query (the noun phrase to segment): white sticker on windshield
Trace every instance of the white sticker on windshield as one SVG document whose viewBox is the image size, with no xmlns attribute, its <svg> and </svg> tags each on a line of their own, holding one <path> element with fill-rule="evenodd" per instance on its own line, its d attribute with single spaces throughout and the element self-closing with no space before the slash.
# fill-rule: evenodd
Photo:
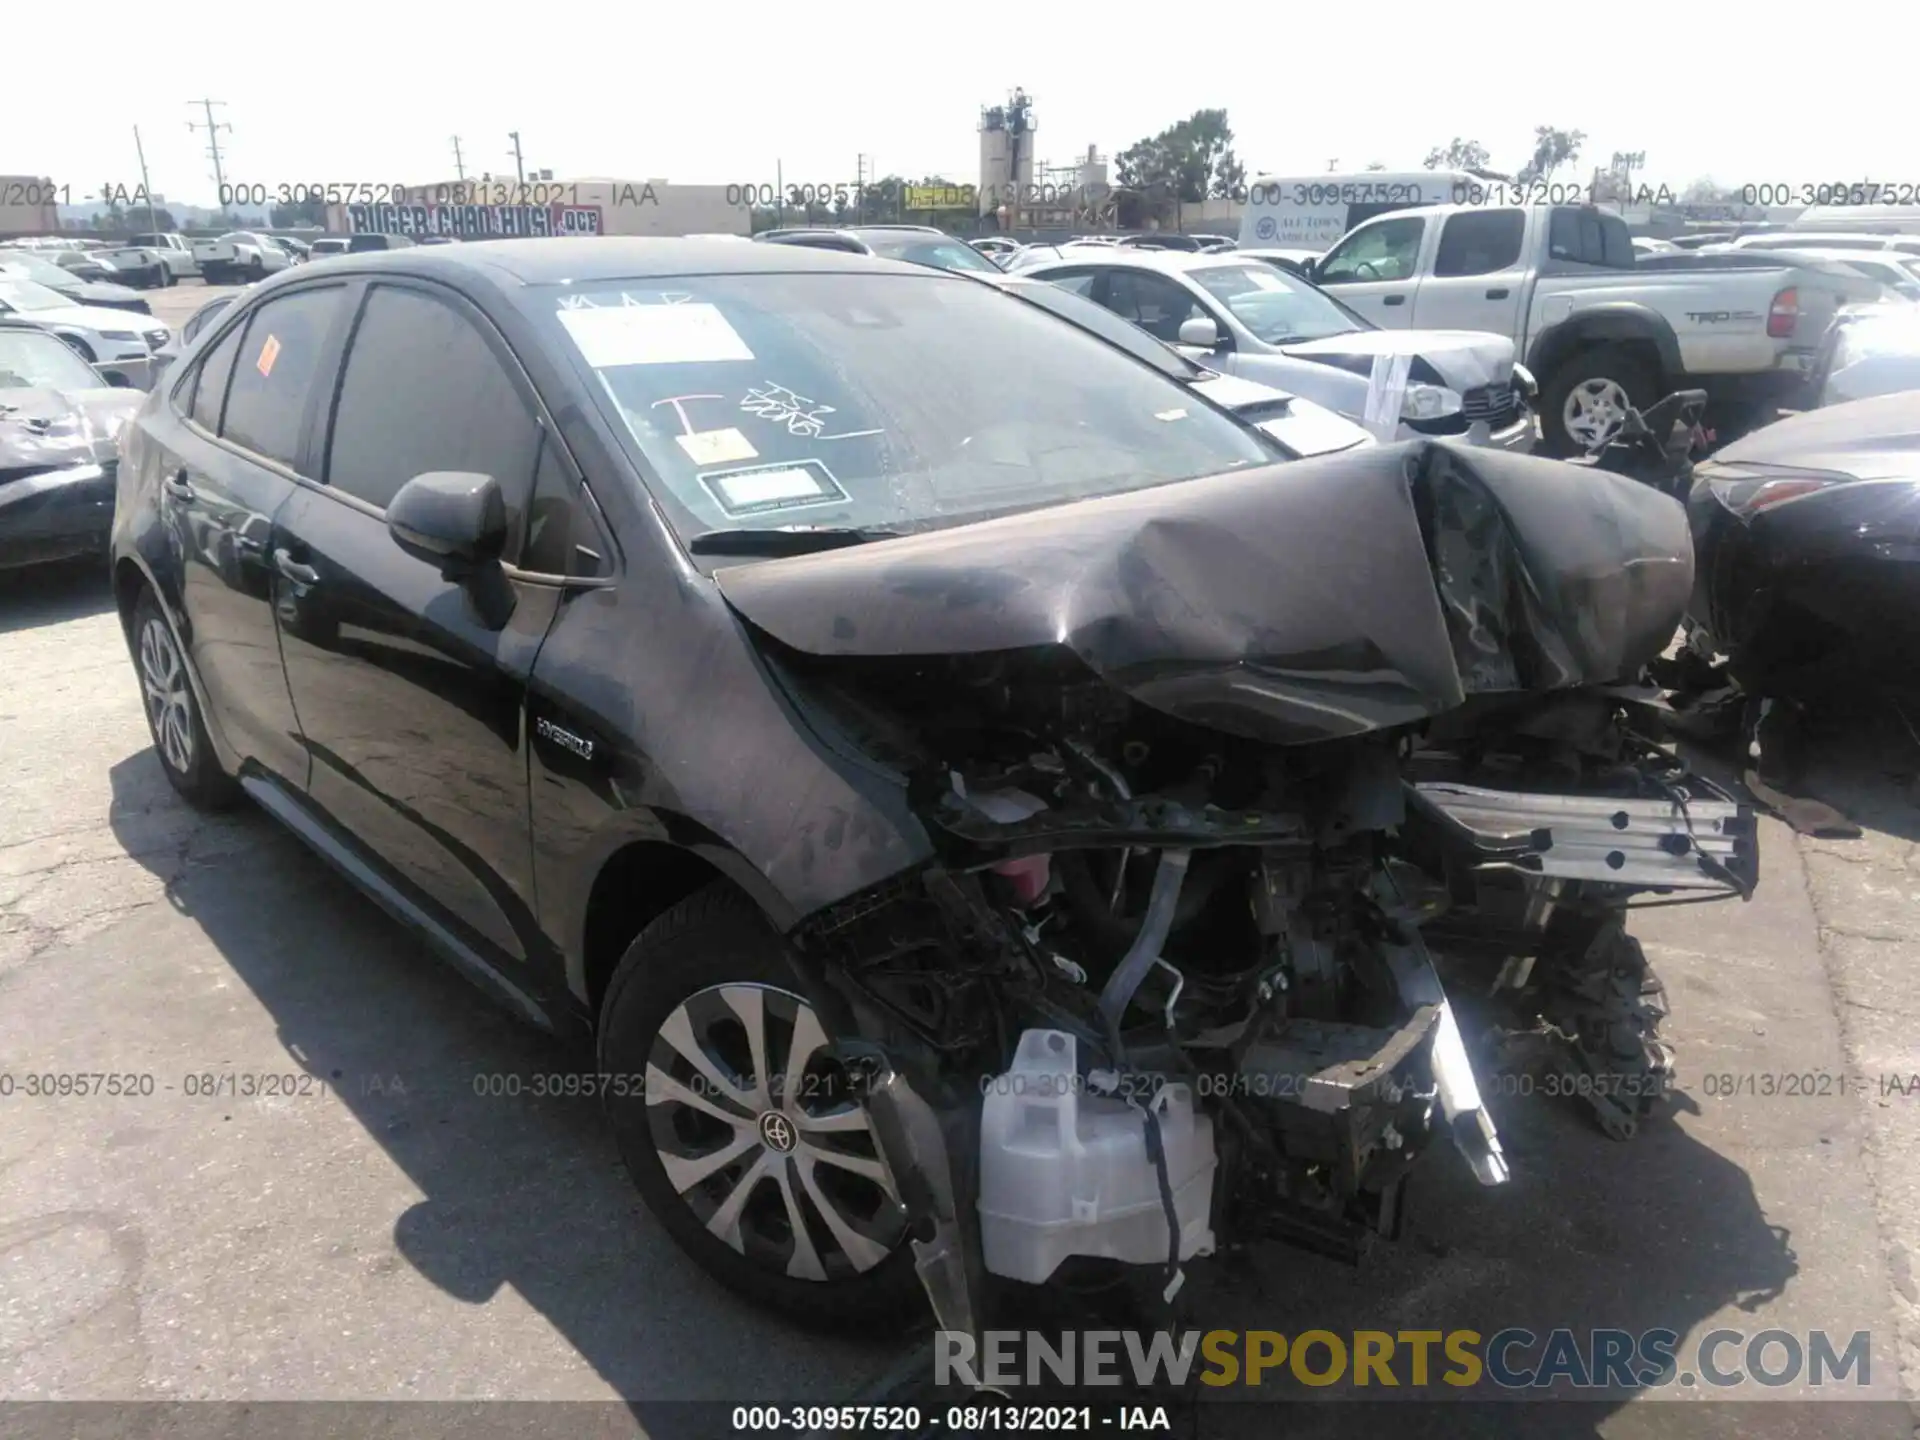
<svg viewBox="0 0 1920 1440">
<path fill-rule="evenodd" d="M 753 353 L 714 305 L 701 302 L 560 310 L 557 314 L 588 365 L 596 368 L 753 360 Z"/>
<path fill-rule="evenodd" d="M 1188 411 L 1184 408 L 1178 408 L 1155 413 L 1154 419 L 1164 422 L 1172 422 L 1188 418 Z"/>
<path fill-rule="evenodd" d="M 775 465 L 702 476 L 701 481 L 730 516 L 794 509 L 826 503 L 845 502 L 850 497 L 821 462 L 809 459 L 797 464 Z"/>
<path fill-rule="evenodd" d="M 1288 286 L 1277 275 L 1258 270 L 1249 270 L 1249 275 L 1254 285 L 1258 288 L 1269 291 L 1288 291 Z"/>
<path fill-rule="evenodd" d="M 675 438 L 697 466 L 710 466 L 759 458 L 759 452 L 737 428 L 718 429 L 685 433 Z"/>
</svg>

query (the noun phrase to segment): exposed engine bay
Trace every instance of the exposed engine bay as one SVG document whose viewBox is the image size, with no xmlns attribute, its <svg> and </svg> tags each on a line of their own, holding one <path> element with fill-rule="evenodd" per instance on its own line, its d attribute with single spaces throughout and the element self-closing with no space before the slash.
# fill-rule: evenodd
<svg viewBox="0 0 1920 1440">
<path fill-rule="evenodd" d="M 1263 628 L 1254 603 L 1207 611 L 1189 575 L 1182 596 L 1223 651 L 1315 631 L 1331 637 L 1309 666 L 1268 653 L 1210 656 L 1161 609 L 1131 630 L 1102 609 L 1108 594 L 1151 592 L 1180 557 L 1139 530 L 1050 594 L 1056 641 L 989 648 L 956 641 L 977 620 L 928 603 L 945 654 L 914 653 L 910 613 L 886 642 L 830 646 L 804 609 L 818 561 L 773 606 L 754 603 L 785 584 L 776 561 L 737 587 L 769 663 L 818 731 L 899 779 L 934 841 L 935 859 L 813 917 L 791 939 L 839 1046 L 911 1221 L 919 1269 L 942 1329 L 977 1332 L 995 1280 L 1045 1284 L 1071 1263 L 1137 1267 L 1170 1302 L 1195 1257 L 1274 1238 L 1348 1260 L 1400 1229 L 1405 1178 L 1436 1141 L 1448 1143 L 1486 1186 L 1509 1174 L 1474 1068 L 1524 1054 L 1574 1077 L 1605 1133 L 1626 1139 L 1669 1092 L 1673 1056 L 1657 1032 L 1665 998 L 1623 921 L 1630 900 L 1676 903 L 1750 895 L 1757 870 L 1753 816 L 1651 739 L 1656 694 L 1632 682 L 1677 622 L 1691 567 L 1664 574 L 1659 547 L 1685 541 L 1678 505 L 1632 483 L 1599 533 L 1576 536 L 1572 549 L 1624 557 L 1541 585 L 1526 570 L 1525 512 L 1548 513 L 1541 496 L 1479 488 L 1437 447 L 1398 447 L 1372 497 L 1348 467 L 1340 504 L 1402 503 L 1376 550 L 1412 536 L 1414 571 L 1381 611 L 1429 612 L 1446 659 L 1398 634 L 1397 668 L 1333 632 L 1367 623 L 1342 614 Z M 1498 456 L 1497 463 L 1558 486 L 1575 468 Z M 1448 986 L 1499 1013 L 1466 1027 Z M 938 595 L 910 557 L 899 588 Z M 1618 506 L 1649 506 L 1650 528 L 1621 524 Z M 1001 632 L 1039 639 L 1018 617 Z"/>
</svg>

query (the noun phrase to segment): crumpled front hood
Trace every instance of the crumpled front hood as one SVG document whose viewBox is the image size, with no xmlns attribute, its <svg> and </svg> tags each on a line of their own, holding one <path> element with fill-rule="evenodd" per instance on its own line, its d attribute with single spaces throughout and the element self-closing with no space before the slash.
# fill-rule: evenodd
<svg viewBox="0 0 1920 1440">
<path fill-rule="evenodd" d="M 117 434 L 145 397 L 138 390 L 106 388 L 71 392 L 39 387 L 0 387 L 0 471 L 56 465 L 109 462 L 115 458 Z"/>
<path fill-rule="evenodd" d="M 1369 371 L 1375 356 L 1411 355 L 1427 362 L 1447 386 L 1461 391 L 1510 382 L 1515 356 L 1511 339 L 1488 332 L 1453 330 L 1410 330 L 1380 329 L 1360 331 L 1278 347 L 1290 357 L 1343 366 L 1363 375 Z"/>
<path fill-rule="evenodd" d="M 1676 502 L 1634 481 L 1587 468 L 1438 441 L 1417 441 L 1184 482 L 824 553 L 729 567 L 713 575 L 724 598 L 751 624 L 790 648 L 823 658 L 954 655 L 1059 645 L 1134 699 L 1184 720 L 1271 743 L 1300 743 L 1400 725 L 1455 708 L 1470 695 L 1613 681 L 1661 652 L 1673 637 L 1692 584 L 1692 550 L 1684 511 Z"/>
</svg>

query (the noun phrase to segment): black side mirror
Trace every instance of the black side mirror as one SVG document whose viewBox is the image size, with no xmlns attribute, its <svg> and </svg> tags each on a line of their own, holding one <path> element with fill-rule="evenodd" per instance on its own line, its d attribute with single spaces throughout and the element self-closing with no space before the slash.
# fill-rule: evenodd
<svg viewBox="0 0 1920 1440">
<path fill-rule="evenodd" d="M 389 532 L 404 552 L 438 567 L 443 579 L 465 585 L 487 626 L 499 630 L 511 616 L 517 598 L 499 563 L 508 539 L 506 506 L 498 483 L 491 475 L 469 472 L 425 472 L 410 479 L 395 495 L 386 509 Z"/>
<path fill-rule="evenodd" d="M 395 495 L 387 508 L 387 525 L 395 541 L 409 554 L 441 567 L 445 579 L 459 580 L 503 554 L 507 538 L 506 510 L 498 484 L 492 476 L 467 472 L 426 472 L 411 478 Z"/>
</svg>

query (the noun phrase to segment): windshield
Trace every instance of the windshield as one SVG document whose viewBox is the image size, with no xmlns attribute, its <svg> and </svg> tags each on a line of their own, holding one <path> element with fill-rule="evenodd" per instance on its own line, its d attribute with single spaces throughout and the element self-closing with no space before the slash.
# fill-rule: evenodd
<svg viewBox="0 0 1920 1440">
<path fill-rule="evenodd" d="M 1198 380 L 1211 373 L 1134 323 L 1127 320 L 1081 294 L 1045 280 L 1028 280 L 1014 282 L 1007 287 L 1017 296 L 1039 306 L 1121 348 L 1178 381 L 1189 382 Z"/>
<path fill-rule="evenodd" d="M 127 241 L 129 248 L 141 247 L 156 248 L 165 248 L 165 241 L 162 235 L 156 234 L 134 234 Z"/>
<path fill-rule="evenodd" d="M 907 235 L 896 236 L 869 234 L 864 237 L 875 255 L 944 269 L 1001 274 L 1001 268 L 966 244 L 942 237 Z"/>
<path fill-rule="evenodd" d="M 1272 463 L 1272 454 L 1237 422 L 1195 401 L 1179 386 L 1082 331 L 984 285 L 952 278 L 826 272 L 687 277 L 556 289 L 554 328 L 588 373 L 607 412 L 630 435 L 642 473 L 683 535 L 795 526 L 918 529 Z"/>
<path fill-rule="evenodd" d="M 48 334 L 32 330 L 0 328 L 0 388 L 43 387 L 71 391 L 104 388 L 104 382 L 66 343 Z"/>
<path fill-rule="evenodd" d="M 55 284 L 71 284 L 73 277 L 60 266 L 35 257 L 29 257 L 10 253 L 0 257 L 0 272 L 10 277 L 30 281 L 40 285 Z"/>
<path fill-rule="evenodd" d="M 72 302 L 58 293 L 31 280 L 12 278 L 0 279 L 0 302 L 14 310 L 24 312 L 69 308 Z"/>
<path fill-rule="evenodd" d="M 1369 327 L 1339 303 L 1302 280 L 1263 262 L 1249 264 L 1198 267 L 1189 272 L 1191 278 L 1224 304 L 1240 323 L 1265 343 L 1276 345 L 1298 343 L 1351 333 Z"/>
</svg>

